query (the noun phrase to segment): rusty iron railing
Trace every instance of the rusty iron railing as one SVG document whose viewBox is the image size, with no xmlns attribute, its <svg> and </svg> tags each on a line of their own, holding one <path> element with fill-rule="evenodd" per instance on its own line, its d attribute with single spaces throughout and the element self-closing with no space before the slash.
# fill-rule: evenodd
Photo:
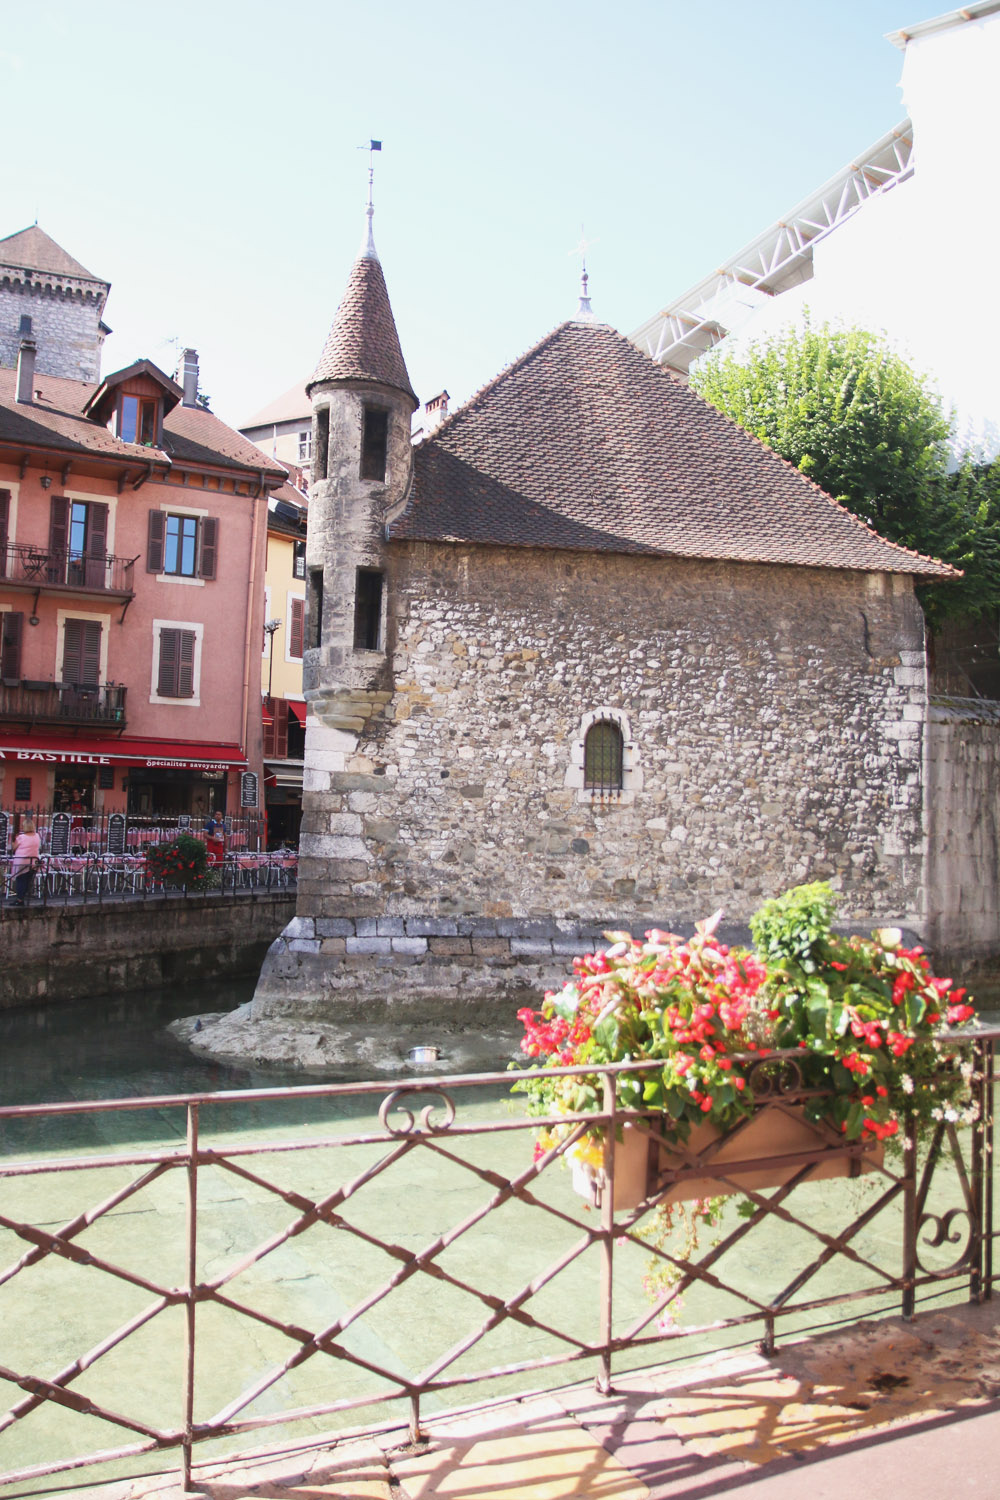
<svg viewBox="0 0 1000 1500">
<path fill-rule="evenodd" d="M 507 1092 L 511 1073 L 0 1108 L 1 1244 L 25 1247 L 0 1267 L 0 1292 L 16 1283 L 20 1299 L 32 1297 L 32 1275 L 65 1264 L 82 1273 L 65 1305 L 54 1306 L 51 1278 L 40 1291 L 66 1342 L 55 1369 L 38 1367 L 35 1339 L 14 1354 L 0 1336 L 0 1378 L 22 1394 L 0 1418 L 0 1484 L 25 1481 L 165 1451 L 178 1453 L 185 1490 L 194 1489 L 193 1454 L 206 1442 L 403 1401 L 414 1440 L 419 1436 L 422 1404 L 486 1382 L 542 1377 L 557 1367 L 588 1363 L 606 1392 L 622 1356 L 674 1357 L 686 1337 L 758 1329 L 764 1352 L 773 1350 L 777 1327 L 798 1332 L 858 1307 L 884 1312 L 887 1293 L 910 1317 L 918 1298 L 949 1292 L 982 1302 L 993 1294 L 993 1052 L 1000 1028 L 958 1041 L 975 1065 L 969 1085 L 980 1119 L 965 1133 L 943 1118 L 920 1148 L 908 1144 L 900 1161 L 872 1162 L 863 1206 L 844 1193 L 843 1223 L 828 1224 L 830 1192 L 797 1208 L 796 1192 L 837 1153 L 858 1159 L 871 1153 L 817 1125 L 814 1142 L 761 1162 L 729 1153 L 721 1166 L 716 1145 L 679 1145 L 633 1208 L 614 1211 L 616 1131 L 628 1118 L 616 1103 L 615 1074 L 649 1064 L 545 1070 L 548 1077 L 599 1076 L 603 1109 L 540 1120 L 523 1115 L 519 1104 L 501 1118 L 482 1118 L 482 1088 Z M 744 1212 L 727 1217 L 714 1242 L 696 1257 L 646 1243 L 637 1231 L 666 1191 L 706 1174 L 743 1198 Z M 183 1368 L 163 1360 L 162 1401 L 175 1400 L 173 1421 L 131 1406 L 131 1380 L 98 1397 L 90 1383 L 95 1368 L 176 1309 L 183 1313 Z M 3 1439 L 43 1407 L 98 1419 L 128 1438 L 117 1446 L 8 1467 Z M 259 1340 L 280 1340 L 279 1352 L 207 1405 L 197 1378 L 207 1341 L 217 1343 L 223 1314 Z M 279 1270 L 313 1230 L 323 1238 L 314 1294 L 288 1314 L 254 1288 L 269 1266 Z M 445 1326 L 441 1345 L 419 1370 L 398 1367 L 371 1326 L 396 1329 L 414 1318 L 412 1297 L 425 1284 L 434 1294 L 416 1305 Z M 558 1166 L 595 1124 L 603 1124 L 610 1147 L 597 1213 L 574 1198 Z M 98 1276 L 119 1282 L 138 1299 L 119 1323 L 80 1348 L 70 1345 L 72 1320 Z M 44 1154 L 59 1120 L 108 1126 L 111 1114 L 128 1114 L 136 1144 L 94 1155 Z M 178 1217 L 177 1246 L 165 1247 L 160 1216 L 149 1214 L 153 1234 L 139 1262 L 116 1239 L 115 1213 L 141 1223 L 140 1196 L 154 1185 L 161 1196 L 173 1184 Z M 756 1111 L 793 1112 L 807 1096 L 793 1053 L 768 1054 L 754 1083 Z M 805 1249 L 790 1281 L 770 1289 L 741 1275 L 749 1247 L 760 1241 L 765 1264 L 774 1261 L 775 1235 L 794 1232 Z M 623 1274 L 634 1276 L 637 1250 L 675 1265 L 681 1277 L 653 1302 L 621 1312 Z M 246 1138 L 232 1112 L 263 1107 L 305 1114 L 306 1133 Z M 260 1205 L 268 1227 L 237 1247 L 230 1210 L 223 1249 L 214 1225 L 235 1189 Z M 652 1326 L 689 1290 L 726 1303 L 723 1314 L 664 1331 Z M 523 1282 L 511 1283 L 511 1259 L 537 1254 L 543 1220 L 560 1244 Z M 314 1359 L 324 1372 L 305 1403 L 282 1406 L 283 1388 Z M 42 1178 L 78 1189 L 65 1220 L 39 1207 Z M 500 1333 L 512 1336 L 512 1358 L 469 1370 L 466 1359 Z M 835 1261 L 862 1283 L 816 1292 L 816 1283 Z M 524 1134 L 546 1124 L 562 1126 L 556 1143 L 534 1155 Z M 455 1180 L 467 1183 L 476 1200 L 450 1216 Z M 173 1118 L 175 1144 L 148 1144 L 153 1127 Z M 600 1267 L 593 1296 L 574 1281 L 596 1257 Z M 370 1191 L 403 1172 L 406 1186 L 377 1202 Z M 229 1197 L 203 1191 L 205 1173 L 222 1174 Z M 780 1168 L 784 1179 L 776 1189 L 757 1186 L 762 1168 Z M 83 1173 L 106 1182 L 85 1207 Z M 418 1208 L 429 1204 L 434 1223 L 417 1238 Z M 176 1250 L 177 1279 L 163 1273 L 158 1258 Z M 337 1110 L 349 1128 L 324 1131 L 324 1117 Z M 16 1212 L 18 1187 L 35 1213 Z M 893 1233 L 865 1234 L 882 1218 Z M 476 1230 L 489 1237 L 490 1251 L 476 1248 Z M 471 1314 L 453 1325 L 452 1302 Z M 951 1260 L 933 1265 L 933 1250 L 944 1248 Z M 434 1197 L 442 1173 L 452 1186 Z"/>
</svg>

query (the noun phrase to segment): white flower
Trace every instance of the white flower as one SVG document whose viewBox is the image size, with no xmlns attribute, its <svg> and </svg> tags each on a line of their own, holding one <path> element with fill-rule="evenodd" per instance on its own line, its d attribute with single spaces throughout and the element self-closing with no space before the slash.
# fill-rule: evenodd
<svg viewBox="0 0 1000 1500">
<path fill-rule="evenodd" d="M 914 1080 L 909 1074 L 903 1074 L 901 1078 L 901 1086 L 905 1094 L 910 1095 L 914 1093 Z"/>
</svg>

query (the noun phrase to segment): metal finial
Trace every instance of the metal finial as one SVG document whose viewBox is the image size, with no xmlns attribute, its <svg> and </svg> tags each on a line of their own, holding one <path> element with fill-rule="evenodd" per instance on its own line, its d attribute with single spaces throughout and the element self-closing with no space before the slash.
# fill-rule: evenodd
<svg viewBox="0 0 1000 1500">
<path fill-rule="evenodd" d="M 372 223 L 374 211 L 373 202 L 373 182 L 374 172 L 373 153 L 382 149 L 382 142 L 371 139 L 367 146 L 362 146 L 357 149 L 367 150 L 369 154 L 368 179 L 368 196 L 366 208 L 366 227 L 363 239 L 361 254 L 362 258 L 378 259 L 377 252 L 374 244 Z"/>
<path fill-rule="evenodd" d="M 586 254 L 591 245 L 598 241 L 587 241 L 584 232 L 584 226 L 581 224 L 581 237 L 577 246 L 569 253 L 574 256 L 578 254 L 581 258 L 581 272 L 580 291 L 575 320 L 595 321 L 595 316 L 592 309 L 588 292 L 589 277 L 586 266 Z"/>
</svg>

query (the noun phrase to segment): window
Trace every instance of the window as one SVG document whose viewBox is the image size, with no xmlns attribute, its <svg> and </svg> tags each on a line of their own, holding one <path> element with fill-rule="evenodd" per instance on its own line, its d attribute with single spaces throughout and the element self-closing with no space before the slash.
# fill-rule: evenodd
<svg viewBox="0 0 1000 1500">
<path fill-rule="evenodd" d="M 377 570 L 357 569 L 356 581 L 354 631 L 354 649 L 378 651 L 381 644 L 381 617 L 383 574 Z"/>
<path fill-rule="evenodd" d="M 300 464 L 307 462 L 312 458 L 312 433 L 311 428 L 298 432 L 298 460 Z"/>
<path fill-rule="evenodd" d="M 628 716 L 619 708 L 607 706 L 593 709 L 582 716 L 577 737 L 569 747 L 569 759 L 564 782 L 565 787 L 575 790 L 577 802 L 592 803 L 606 798 L 618 805 L 631 804 L 643 789 L 644 777 L 641 767 L 639 746 L 632 739 Z"/>
<path fill-rule="evenodd" d="M 305 579 L 305 543 L 301 541 L 297 541 L 293 543 L 294 552 L 293 555 L 293 574 L 295 578 L 301 579 Z"/>
<path fill-rule="evenodd" d="M 53 496 L 50 508 L 50 557 L 47 570 L 48 581 L 90 588 L 104 588 L 106 584 L 108 555 L 107 551 L 109 507 L 104 503 L 71 499 L 65 496 Z"/>
<path fill-rule="evenodd" d="M 310 624 L 309 646 L 313 649 L 317 648 L 321 645 L 322 629 L 323 595 L 323 571 L 319 569 L 312 569 L 309 573 L 309 604 L 308 617 Z"/>
<path fill-rule="evenodd" d="M 21 646 L 23 634 L 23 612 L 5 611 L 0 614 L 0 678 L 5 682 L 17 682 L 21 675 Z"/>
<path fill-rule="evenodd" d="M 147 571 L 179 577 L 211 579 L 216 578 L 219 523 L 216 518 L 198 515 L 165 513 L 159 510 L 150 510 L 148 523 Z"/>
<path fill-rule="evenodd" d="M 322 480 L 327 477 L 330 415 L 328 406 L 317 409 L 315 416 L 316 449 L 315 460 L 313 467 L 313 479 Z"/>
<path fill-rule="evenodd" d="M 85 619 L 67 618 L 64 623 L 63 656 L 61 675 L 63 682 L 74 688 L 97 688 L 100 680 L 101 643 L 102 627 L 99 621 Z"/>
<path fill-rule="evenodd" d="M 365 407 L 363 417 L 362 443 L 360 477 L 384 482 L 386 475 L 388 427 L 388 412 L 383 409 Z"/>
<path fill-rule="evenodd" d="M 600 719 L 591 725 L 586 734 L 584 745 L 584 788 L 602 793 L 621 791 L 623 784 L 623 737 L 619 724 L 607 719 Z"/>
<path fill-rule="evenodd" d="M 195 657 L 196 631 L 173 628 L 161 628 L 159 632 L 159 654 L 156 691 L 159 697 L 190 698 L 194 696 Z"/>
<path fill-rule="evenodd" d="M 159 416 L 159 400 L 154 397 L 144 397 L 132 395 L 121 395 L 117 419 L 117 436 L 124 442 L 152 446 L 158 442 Z"/>
<path fill-rule="evenodd" d="M 290 601 L 290 625 L 288 651 L 291 658 L 301 658 L 303 654 L 305 607 L 305 599 L 294 597 Z"/>
</svg>

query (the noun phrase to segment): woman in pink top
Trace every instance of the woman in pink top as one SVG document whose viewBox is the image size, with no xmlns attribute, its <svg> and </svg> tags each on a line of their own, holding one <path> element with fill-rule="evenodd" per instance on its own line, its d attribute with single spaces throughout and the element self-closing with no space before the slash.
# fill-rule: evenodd
<svg viewBox="0 0 1000 1500">
<path fill-rule="evenodd" d="M 36 831 L 33 819 L 26 817 L 22 820 L 20 831 L 14 840 L 12 868 L 16 898 L 12 905 L 25 905 L 28 891 L 41 853 L 40 836 Z"/>
</svg>

